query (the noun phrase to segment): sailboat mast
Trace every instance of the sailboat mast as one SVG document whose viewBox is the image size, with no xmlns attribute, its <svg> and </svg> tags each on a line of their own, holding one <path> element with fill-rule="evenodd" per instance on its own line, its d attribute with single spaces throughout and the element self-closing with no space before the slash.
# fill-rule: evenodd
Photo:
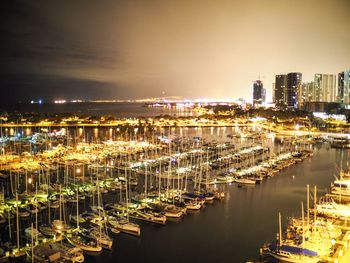
<svg viewBox="0 0 350 263">
<path fill-rule="evenodd" d="M 33 228 L 33 222 L 31 225 L 31 247 L 32 259 L 32 263 L 34 263 L 34 243 Z"/>
<path fill-rule="evenodd" d="M 79 208 L 78 193 L 78 186 L 77 188 L 76 192 L 77 190 L 76 199 L 77 199 L 76 204 L 77 208 L 76 209 L 76 215 L 77 225 L 77 229 L 79 229 Z"/>
<path fill-rule="evenodd" d="M 281 219 L 281 214 L 279 211 L 279 245 L 281 248 L 282 244 L 282 234 Z"/>
<path fill-rule="evenodd" d="M 127 173 L 127 169 L 125 166 L 125 172 L 126 188 L 126 206 L 127 216 L 127 220 L 129 221 L 128 206 L 128 184 Z"/>
<path fill-rule="evenodd" d="M 162 168 L 162 159 L 160 159 L 159 166 L 159 172 L 158 176 L 159 174 L 158 180 L 158 182 L 159 186 L 158 184 L 159 199 L 161 198 L 161 184 Z"/>
<path fill-rule="evenodd" d="M 317 187 L 315 184 L 314 189 L 314 223 L 313 221 L 314 225 L 314 231 L 316 231 L 316 222 L 317 210 L 316 206 L 317 202 Z"/>
<path fill-rule="evenodd" d="M 38 242 L 38 215 L 39 211 L 38 206 L 37 194 L 38 196 L 37 189 L 37 182 L 36 184 L 36 188 L 35 203 L 35 207 L 36 211 L 35 216 L 36 230 L 37 230 L 35 234 L 36 236 L 36 245 Z"/>
<path fill-rule="evenodd" d="M 307 226 L 309 229 L 310 221 L 310 210 L 309 212 L 310 206 L 310 198 L 309 194 L 310 190 L 309 188 L 309 184 L 307 184 Z"/>
<path fill-rule="evenodd" d="M 145 188 L 144 195 L 145 193 L 145 198 L 147 198 L 147 189 L 148 179 L 147 176 L 148 178 L 147 173 L 147 169 L 148 171 L 147 166 L 147 161 L 145 161 Z"/>
<path fill-rule="evenodd" d="M 59 202 L 59 219 L 61 222 L 62 218 L 62 201 L 61 198 L 62 200 L 61 194 L 62 196 L 61 191 L 61 185 L 60 183 L 60 187 Z"/>
<path fill-rule="evenodd" d="M 301 202 L 302 218 L 302 238 L 303 246 L 304 248 L 305 238 L 305 228 L 304 213 L 304 207 L 303 202 Z"/>
<path fill-rule="evenodd" d="M 16 232 L 17 236 L 17 246 L 18 252 L 20 248 L 19 239 L 20 241 L 19 233 L 20 229 L 19 231 L 19 218 L 18 203 L 18 194 L 16 191 L 16 226 L 17 232 L 16 230 L 17 234 Z"/>
</svg>

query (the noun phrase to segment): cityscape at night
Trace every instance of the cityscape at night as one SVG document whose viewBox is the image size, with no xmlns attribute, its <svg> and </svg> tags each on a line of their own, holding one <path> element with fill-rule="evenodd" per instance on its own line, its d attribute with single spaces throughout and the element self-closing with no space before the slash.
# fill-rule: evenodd
<svg viewBox="0 0 350 263">
<path fill-rule="evenodd" d="M 105 262 L 195 262 L 274 263 L 278 262 L 311 263 L 350 263 L 350 37 L 348 33 L 350 4 L 349 0 L 220 0 L 216 1 L 196 0 L 116 0 L 34 1 L 15 0 L 3 2 L 0 11 L 0 87 L 0 262 Z"/>
</svg>

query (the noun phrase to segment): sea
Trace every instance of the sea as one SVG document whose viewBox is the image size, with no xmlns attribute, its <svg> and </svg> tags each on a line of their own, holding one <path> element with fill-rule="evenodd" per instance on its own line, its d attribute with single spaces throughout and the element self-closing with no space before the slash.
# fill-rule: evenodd
<svg viewBox="0 0 350 263">
<path fill-rule="evenodd" d="M 146 117 L 167 115 L 172 116 L 194 116 L 199 114 L 189 109 L 169 107 L 147 107 L 145 103 L 127 102 L 82 102 L 80 103 L 65 103 L 59 104 L 59 103 L 27 104 L 18 104 L 0 105 L 0 114 L 5 112 L 10 113 L 38 113 L 42 114 L 47 113 L 58 113 L 63 114 L 68 113 L 82 115 L 91 115 L 95 116 L 104 115 L 113 115 L 118 118 L 127 118 Z"/>
</svg>

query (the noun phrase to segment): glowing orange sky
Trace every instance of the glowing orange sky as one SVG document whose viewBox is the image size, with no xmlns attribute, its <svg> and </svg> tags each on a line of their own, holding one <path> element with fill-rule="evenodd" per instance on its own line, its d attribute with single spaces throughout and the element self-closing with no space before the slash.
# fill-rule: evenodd
<svg viewBox="0 0 350 263">
<path fill-rule="evenodd" d="M 18 41 L 13 48 L 33 55 L 29 57 L 5 55 L 10 63 L 8 74 L 25 74 L 38 79 L 37 75 L 45 76 L 45 83 L 62 78 L 68 83 L 70 79 L 98 83 L 107 83 L 109 97 L 122 98 L 136 98 L 153 96 L 172 95 L 195 98 L 203 97 L 218 98 L 251 98 L 251 82 L 261 76 L 270 98 L 274 75 L 294 71 L 303 72 L 303 80 L 310 81 L 315 73 L 337 73 L 350 67 L 350 37 L 349 33 L 350 17 L 350 1 L 330 0 L 223 1 L 184 0 L 162 1 L 82 1 L 32 2 L 19 10 L 26 15 L 8 13 L 4 27 L 12 28 Z M 70 94 L 58 93 L 56 84 L 53 88 L 52 96 L 68 97 Z M 22 34 L 30 32 L 32 38 Z M 98 84 L 90 89 L 100 89 Z M 49 84 L 45 92 L 51 92 Z"/>
</svg>

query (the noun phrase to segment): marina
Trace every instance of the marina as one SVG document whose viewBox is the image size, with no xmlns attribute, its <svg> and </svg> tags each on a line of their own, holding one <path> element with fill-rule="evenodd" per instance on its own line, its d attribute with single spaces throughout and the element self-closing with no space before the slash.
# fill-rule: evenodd
<svg viewBox="0 0 350 263">
<path fill-rule="evenodd" d="M 66 254 L 54 252 L 59 248 L 51 249 L 52 253 L 41 257 L 59 257 L 59 261 L 67 261 L 67 257 L 80 252 L 76 257 L 89 262 L 111 253 L 125 260 L 133 260 L 135 256 L 127 253 L 132 247 L 133 243 L 141 245 L 139 256 L 146 252 L 143 247 L 147 248 L 146 242 L 153 243 L 149 238 L 156 238 L 157 233 L 180 227 L 205 219 L 209 214 L 214 222 L 223 215 L 238 214 L 226 224 L 233 232 L 236 227 L 231 223 L 243 216 L 249 221 L 251 211 L 242 213 L 242 205 L 255 195 L 264 194 L 265 187 L 299 167 L 304 166 L 313 161 L 321 152 L 332 151 L 336 154 L 342 151 L 326 145 L 311 143 L 293 144 L 294 137 L 287 137 L 282 141 L 276 141 L 263 130 L 255 131 L 250 128 L 221 128 L 183 129 L 161 129 L 150 134 L 147 141 L 136 135 L 131 141 L 124 141 L 122 133 L 117 137 L 112 137 L 108 129 L 101 128 L 97 137 L 94 130 L 86 130 L 77 137 L 78 131 L 67 130 L 49 137 L 45 136 L 40 149 L 36 143 L 31 143 L 30 152 L 22 153 L 26 141 L 13 142 L 6 140 L 3 145 L 4 153 L 1 157 L 3 198 L 2 213 L 2 240 L 10 238 L 14 243 L 17 235 L 17 250 L 9 250 L 4 254 L 9 256 L 14 251 L 26 251 L 29 257 L 54 240 L 63 246 L 71 246 L 79 251 Z M 259 251 L 256 247 L 244 256 L 237 255 L 238 263 L 259 258 L 252 251 Z M 288 184 L 292 184 L 307 174 L 302 171 L 288 176 Z M 244 134 L 249 131 L 260 135 L 249 138 L 245 136 L 231 136 L 231 134 Z M 120 256 L 119 246 L 123 247 L 123 242 L 130 245 Z M 228 210 L 224 212 L 214 212 L 226 206 Z M 214 142 L 210 138 L 215 131 L 217 136 Z M 268 222 L 275 222 L 270 213 Z M 258 139 L 262 136 L 271 138 L 267 140 Z M 27 241 L 23 239 L 25 228 Z M 221 228 L 213 225 L 213 230 Z M 17 220 L 18 226 L 12 225 Z M 36 261 L 40 261 L 36 255 Z"/>
</svg>

